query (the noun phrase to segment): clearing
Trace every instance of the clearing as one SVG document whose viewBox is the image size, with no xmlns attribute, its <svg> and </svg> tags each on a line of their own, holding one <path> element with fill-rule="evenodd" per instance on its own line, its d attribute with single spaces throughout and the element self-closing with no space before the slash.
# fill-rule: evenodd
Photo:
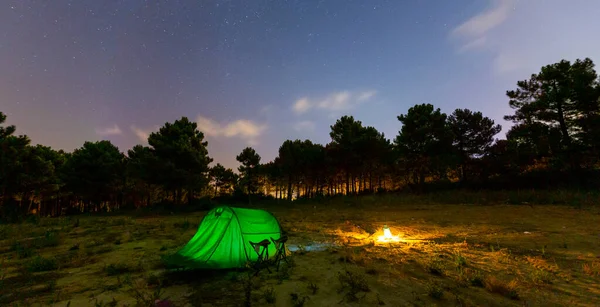
<svg viewBox="0 0 600 307">
<path fill-rule="evenodd" d="M 86 306 L 142 306 L 153 303 L 156 297 L 167 298 L 178 306 L 480 306 L 600 306 L 600 211 L 597 206 L 577 208 L 567 206 L 396 204 L 393 196 L 378 197 L 365 196 L 345 204 L 326 201 L 307 204 L 256 206 L 273 212 L 290 236 L 291 265 L 283 264 L 278 273 L 273 266 L 271 275 L 265 270 L 249 280 L 247 271 L 166 273 L 162 267 L 161 255 L 173 253 L 193 236 L 204 212 L 163 216 L 88 216 L 33 220 L 24 224 L 0 225 L 0 306 Z M 383 225 L 388 225 L 394 235 L 399 235 L 402 241 L 395 243 L 379 243 Z"/>
</svg>

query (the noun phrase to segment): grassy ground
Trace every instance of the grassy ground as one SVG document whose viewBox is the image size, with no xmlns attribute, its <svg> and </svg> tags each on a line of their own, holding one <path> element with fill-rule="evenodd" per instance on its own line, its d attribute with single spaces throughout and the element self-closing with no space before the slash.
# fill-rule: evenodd
<svg viewBox="0 0 600 307">
<path fill-rule="evenodd" d="M 298 248 L 291 257 L 291 263 L 270 274 L 264 271 L 250 280 L 244 271 L 171 273 L 163 271 L 160 255 L 173 253 L 193 236 L 203 213 L 181 215 L 132 217 L 123 216 L 46 219 L 15 225 L 0 225 L 0 306 L 148 306 L 157 298 L 168 298 L 178 306 L 336 306 L 469 306 L 600 306 L 600 210 L 598 206 L 518 205 L 450 205 L 420 200 L 408 201 L 389 196 L 375 197 L 371 196 L 326 203 L 268 206 L 291 235 L 289 244 Z M 379 243 L 377 239 L 385 223 L 404 240 L 398 243 Z M 316 242 L 328 244 L 328 249 L 316 251 L 309 249 Z"/>
</svg>

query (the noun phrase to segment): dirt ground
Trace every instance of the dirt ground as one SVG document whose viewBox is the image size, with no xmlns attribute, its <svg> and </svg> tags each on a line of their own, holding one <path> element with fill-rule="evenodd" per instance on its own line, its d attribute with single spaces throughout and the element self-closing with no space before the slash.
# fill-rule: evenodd
<svg viewBox="0 0 600 307">
<path fill-rule="evenodd" d="M 160 256 L 173 253 L 193 236 L 204 213 L 181 215 L 132 217 L 126 216 L 96 216 L 33 220 L 20 225 L 0 225 L 0 306 L 148 306 L 158 298 L 170 300 L 176 306 L 520 306 L 600 306 L 600 209 L 596 207 L 505 205 L 486 206 L 474 205 L 395 205 L 389 199 L 374 207 L 372 203 L 331 204 L 321 203 L 262 207 L 274 213 L 289 234 L 290 264 L 283 263 L 279 270 L 271 266 L 272 274 L 264 270 L 251 279 L 247 271 L 187 272 L 165 272 Z M 400 238 L 400 242 L 379 242 L 385 224 Z"/>
</svg>

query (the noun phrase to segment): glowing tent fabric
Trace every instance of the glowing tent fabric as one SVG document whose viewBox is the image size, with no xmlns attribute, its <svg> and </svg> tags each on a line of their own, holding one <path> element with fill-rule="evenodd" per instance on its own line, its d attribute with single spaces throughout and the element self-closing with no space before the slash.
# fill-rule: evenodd
<svg viewBox="0 0 600 307">
<path fill-rule="evenodd" d="M 270 213 L 264 210 L 237 208 L 222 206 L 213 209 L 207 213 L 200 224 L 196 234 L 185 246 L 172 256 L 165 258 L 168 267 L 199 269 L 218 269 L 241 268 L 245 266 L 248 261 L 256 261 L 258 257 L 249 242 L 259 242 L 265 239 L 279 239 L 281 235 L 281 228 L 276 218 Z M 275 254 L 276 248 L 271 241 L 268 252 L 271 259 Z"/>
</svg>

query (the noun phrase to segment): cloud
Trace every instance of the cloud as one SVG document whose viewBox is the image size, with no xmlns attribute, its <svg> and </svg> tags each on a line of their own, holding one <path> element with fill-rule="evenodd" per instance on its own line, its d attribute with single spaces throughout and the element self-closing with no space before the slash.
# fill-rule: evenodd
<svg viewBox="0 0 600 307">
<path fill-rule="evenodd" d="M 221 132 L 221 128 L 219 124 L 210 119 L 201 116 L 197 116 L 197 123 L 198 129 L 208 136 L 218 136 Z"/>
<path fill-rule="evenodd" d="M 222 136 L 227 138 L 236 137 L 246 140 L 249 144 L 254 145 L 257 143 L 257 138 L 261 136 L 266 131 L 267 127 L 266 125 L 256 123 L 250 120 L 240 119 L 226 124 L 222 124 L 208 118 L 198 115 L 197 120 L 198 129 L 208 136 L 213 137 L 218 137 Z"/>
<path fill-rule="evenodd" d="M 377 94 L 377 92 L 372 90 L 370 91 L 356 92 L 344 91 L 332 93 L 320 99 L 310 99 L 307 97 L 299 98 L 292 106 L 293 111 L 297 114 L 301 114 L 305 113 L 311 109 L 318 109 L 330 111 L 348 110 L 354 107 L 358 104 L 369 100 Z"/>
<path fill-rule="evenodd" d="M 460 53 L 476 49 L 480 49 L 484 47 L 487 41 L 487 36 L 483 36 L 479 38 L 471 41 L 462 46 L 459 50 Z"/>
<path fill-rule="evenodd" d="M 311 106 L 309 101 L 308 98 L 304 97 L 304 98 L 299 99 L 295 102 L 293 106 L 293 110 L 297 113 L 303 113 L 309 110 Z"/>
<path fill-rule="evenodd" d="M 596 61 L 600 58 L 600 41 L 591 39 L 600 25 L 600 20 L 596 16 L 600 6 L 600 2 L 587 2 L 583 5 L 568 4 L 563 1 L 543 1 L 489 0 L 490 6 L 461 24 L 449 33 L 450 38 L 461 43 L 457 48 L 457 53 L 485 52 L 491 59 L 489 63 L 492 72 L 508 79 L 522 78 L 539 71 L 542 66 L 557 62 L 563 59 L 573 61 L 579 58 L 589 57 Z"/>
<path fill-rule="evenodd" d="M 122 134 L 122 132 L 118 125 L 115 124 L 111 127 L 103 128 L 99 128 L 95 129 L 96 134 L 101 136 L 120 135 Z"/>
<path fill-rule="evenodd" d="M 331 110 L 341 110 L 349 108 L 351 103 L 350 99 L 351 95 L 348 91 L 341 92 L 335 93 L 329 96 L 322 101 L 318 102 L 317 107 L 322 109 Z"/>
<path fill-rule="evenodd" d="M 483 47 L 487 41 L 487 36 L 490 31 L 504 23 L 508 18 L 515 7 L 516 0 L 492 0 L 493 4 L 486 10 L 472 17 L 452 30 L 451 36 L 464 38 L 467 42 L 459 48 L 460 52 Z"/>
<path fill-rule="evenodd" d="M 222 128 L 223 134 L 227 137 L 234 137 L 238 136 L 241 137 L 254 138 L 260 136 L 266 127 L 262 125 L 257 124 L 249 120 L 237 120 L 233 122 L 226 125 Z"/>
<path fill-rule="evenodd" d="M 152 131 L 147 131 L 137 127 L 134 125 L 133 125 L 130 127 L 132 131 L 138 138 L 138 139 L 144 143 L 147 143 L 148 138 L 151 132 Z"/>
<path fill-rule="evenodd" d="M 198 116 L 196 121 L 198 130 L 204 133 L 205 136 L 214 137 L 218 137 L 222 136 L 227 138 L 236 137 L 246 140 L 248 144 L 255 145 L 257 142 L 257 138 L 260 137 L 267 127 L 266 125 L 261 125 L 249 120 L 242 119 L 231 122 L 227 124 L 221 124 L 211 119 L 202 116 Z M 153 131 L 157 131 L 161 128 L 155 125 L 154 129 L 143 129 L 131 124 L 131 130 L 141 142 L 146 143 L 149 136 Z"/>
<path fill-rule="evenodd" d="M 297 132 L 311 132 L 315 130 L 316 126 L 314 122 L 310 121 L 301 121 L 294 124 L 293 127 Z"/>
<path fill-rule="evenodd" d="M 453 30 L 453 33 L 458 35 L 472 37 L 479 37 L 486 34 L 487 32 L 503 23 L 508 18 L 510 11 L 514 9 L 515 0 L 493 0 L 494 5 L 486 11 L 472 17 Z"/>
<path fill-rule="evenodd" d="M 360 93 L 360 94 L 357 99 L 359 102 L 366 101 L 370 99 L 375 96 L 377 92 L 375 91 L 366 91 L 368 92 L 364 92 Z"/>
</svg>

